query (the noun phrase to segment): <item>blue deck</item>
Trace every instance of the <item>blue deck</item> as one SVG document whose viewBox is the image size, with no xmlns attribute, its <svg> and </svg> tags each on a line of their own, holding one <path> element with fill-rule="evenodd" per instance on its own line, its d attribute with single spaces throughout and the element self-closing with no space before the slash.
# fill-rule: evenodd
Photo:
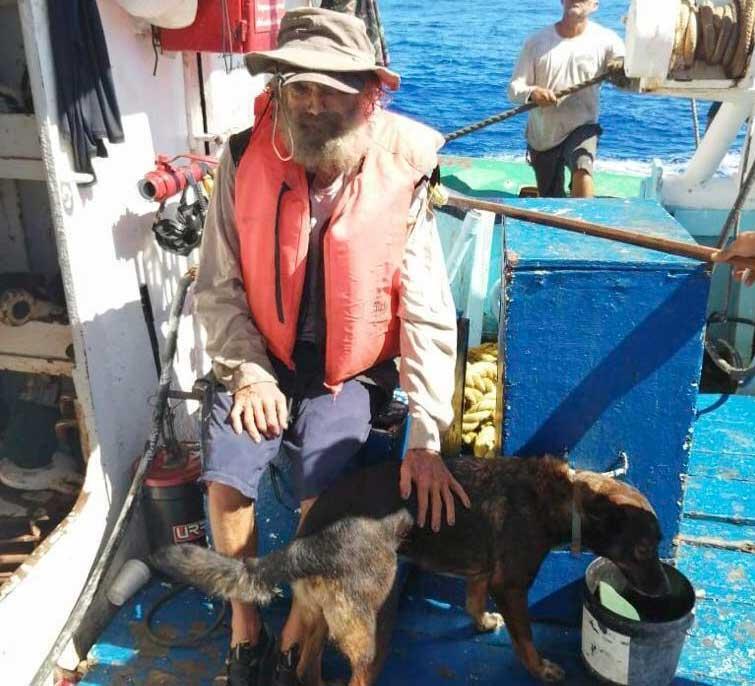
<svg viewBox="0 0 755 686">
<path fill-rule="evenodd" d="M 755 398 L 747 397 L 704 395 L 699 398 L 682 525 L 677 552 L 678 565 L 698 589 L 697 620 L 685 646 L 675 686 L 738 686 L 755 684 L 755 554 L 746 550 L 755 550 Z M 516 660 L 506 630 L 487 636 L 476 635 L 461 607 L 429 599 L 421 593 L 444 587 L 410 575 L 405 589 L 391 653 L 379 686 L 435 686 L 439 684 L 479 686 L 521 685 L 534 683 Z M 81 684 L 88 686 L 124 685 L 209 686 L 222 668 L 227 639 L 225 630 L 199 648 L 170 650 L 152 645 L 144 635 L 143 615 L 167 586 L 155 580 L 119 611 L 89 654 L 93 667 Z M 534 625 L 535 641 L 542 653 L 567 669 L 567 686 L 595 683 L 581 666 L 579 628 L 542 623 Z M 215 604 L 192 590 L 163 611 L 160 625 L 164 631 L 197 631 L 209 624 Z M 326 678 L 346 675 L 343 661 L 331 653 L 326 660 Z M 265 613 L 269 622 L 280 627 L 287 604 L 282 600 Z"/>
</svg>

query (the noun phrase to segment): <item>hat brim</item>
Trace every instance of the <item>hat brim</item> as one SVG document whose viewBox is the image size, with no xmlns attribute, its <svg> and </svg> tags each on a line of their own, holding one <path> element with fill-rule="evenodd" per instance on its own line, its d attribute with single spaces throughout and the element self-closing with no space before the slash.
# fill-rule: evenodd
<svg viewBox="0 0 755 686">
<path fill-rule="evenodd" d="M 384 67 L 376 65 L 371 61 L 361 60 L 354 56 L 346 54 L 336 55 L 299 48 L 284 47 L 274 50 L 248 53 L 245 57 L 245 61 L 247 68 L 252 75 L 282 71 L 299 70 L 309 72 L 370 72 L 375 74 L 382 83 L 391 90 L 398 90 L 400 83 L 400 75 Z"/>
<path fill-rule="evenodd" d="M 347 72 L 337 72 L 328 74 L 323 72 L 299 72 L 283 76 L 283 85 L 301 82 L 315 83 L 329 87 L 343 93 L 355 95 L 361 92 L 364 85 L 364 79 L 356 74 L 351 74 Z"/>
</svg>

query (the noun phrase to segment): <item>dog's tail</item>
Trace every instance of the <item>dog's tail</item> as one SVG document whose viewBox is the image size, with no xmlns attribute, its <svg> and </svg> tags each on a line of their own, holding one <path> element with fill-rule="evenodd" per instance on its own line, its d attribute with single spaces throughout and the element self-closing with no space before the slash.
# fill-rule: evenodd
<svg viewBox="0 0 755 686">
<path fill-rule="evenodd" d="M 155 566 L 176 578 L 215 596 L 265 605 L 272 600 L 279 585 L 314 576 L 336 578 L 352 573 L 355 564 L 369 564 L 376 547 L 388 546 L 396 551 L 402 532 L 414 522 L 408 512 L 402 511 L 381 520 L 353 519 L 342 520 L 312 535 L 296 539 L 292 543 L 261 558 L 234 559 L 196 545 L 184 544 L 165 547 L 153 554 L 152 561 Z"/>
<path fill-rule="evenodd" d="M 176 579 L 201 589 L 210 595 L 264 605 L 272 600 L 276 585 L 276 579 L 267 574 L 259 575 L 259 560 L 253 558 L 241 559 L 231 558 L 209 549 L 191 544 L 165 546 L 151 556 L 152 564 Z"/>
</svg>

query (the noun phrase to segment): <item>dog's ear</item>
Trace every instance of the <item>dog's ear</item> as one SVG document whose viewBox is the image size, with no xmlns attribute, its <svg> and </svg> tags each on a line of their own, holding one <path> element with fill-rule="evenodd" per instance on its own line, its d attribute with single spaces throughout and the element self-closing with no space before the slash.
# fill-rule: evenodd
<svg viewBox="0 0 755 686">
<path fill-rule="evenodd" d="M 623 485 L 596 474 L 583 475 L 575 484 L 575 488 L 580 490 L 576 495 L 579 501 L 584 527 L 594 545 L 602 541 L 607 541 L 616 537 L 624 528 L 627 522 L 628 510 L 624 505 L 629 505 L 629 502 L 624 503 L 621 496 Z"/>
<path fill-rule="evenodd" d="M 627 511 L 615 502 L 608 494 L 600 493 L 592 493 L 583 500 L 583 517 L 587 530 L 604 539 L 613 538 L 623 530 L 627 520 Z"/>
</svg>

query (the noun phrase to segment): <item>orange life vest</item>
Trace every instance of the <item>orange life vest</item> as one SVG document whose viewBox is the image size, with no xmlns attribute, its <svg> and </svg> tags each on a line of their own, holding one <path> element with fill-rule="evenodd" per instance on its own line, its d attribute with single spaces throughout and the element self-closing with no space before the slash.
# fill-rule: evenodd
<svg viewBox="0 0 755 686">
<path fill-rule="evenodd" d="M 434 169 L 442 137 L 432 129 L 395 114 L 376 109 L 373 134 L 361 167 L 344 189 L 323 236 L 324 313 L 325 317 L 325 383 L 332 388 L 380 362 L 399 355 L 399 329 L 398 310 L 401 262 L 408 233 L 407 220 L 415 186 Z M 305 278 L 310 229 L 309 188 L 304 167 L 292 161 L 281 161 L 272 147 L 274 103 L 266 92 L 255 100 L 255 127 L 248 145 L 238 164 L 235 189 L 235 207 L 243 280 L 252 317 L 270 352 L 291 368 Z M 285 157 L 286 145 L 276 131 L 276 147 Z"/>
</svg>

